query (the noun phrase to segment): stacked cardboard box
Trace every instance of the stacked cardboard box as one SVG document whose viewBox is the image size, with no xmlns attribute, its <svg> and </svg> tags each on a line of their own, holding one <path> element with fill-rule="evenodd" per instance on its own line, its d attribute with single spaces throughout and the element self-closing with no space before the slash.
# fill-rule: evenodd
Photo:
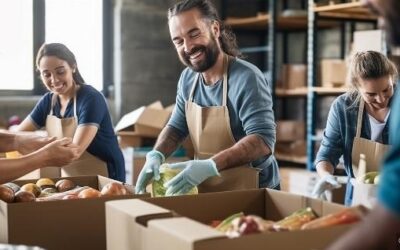
<svg viewBox="0 0 400 250">
<path fill-rule="evenodd" d="M 284 89 L 293 89 L 302 88 L 306 87 L 307 83 L 307 66 L 304 64 L 284 64 L 282 67 L 281 71 L 280 84 L 277 86 Z"/>
<path fill-rule="evenodd" d="M 260 216 L 268 220 L 279 220 L 302 208 L 311 207 L 317 214 L 321 216 L 336 212 L 344 208 L 343 206 L 288 193 L 266 189 L 227 192 L 137 200 L 112 201 L 106 203 L 107 249 L 131 249 L 135 250 L 166 249 L 196 250 L 205 249 L 235 250 L 250 249 L 254 250 L 263 249 L 322 249 L 349 229 L 351 225 L 339 226 L 310 230 L 286 232 L 264 233 L 247 235 L 232 239 L 227 238 L 223 233 L 217 231 L 208 225 L 214 220 L 222 220 L 233 214 L 240 212 Z"/>
<path fill-rule="evenodd" d="M 147 106 L 143 106 L 129 113 L 124 115 L 115 127 L 115 130 L 119 136 L 121 147 L 125 147 L 130 146 L 135 147 L 139 147 L 143 146 L 143 141 L 152 138 L 157 138 L 162 129 L 164 128 L 172 112 L 172 107 L 164 108 L 160 101 L 157 101 Z"/>
</svg>

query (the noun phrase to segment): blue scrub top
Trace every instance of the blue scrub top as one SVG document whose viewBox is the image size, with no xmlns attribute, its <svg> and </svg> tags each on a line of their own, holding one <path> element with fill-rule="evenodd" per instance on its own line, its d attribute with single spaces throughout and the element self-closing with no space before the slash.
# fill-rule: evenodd
<svg viewBox="0 0 400 250">
<path fill-rule="evenodd" d="M 98 131 L 87 149 L 88 152 L 107 163 L 108 173 L 110 178 L 124 182 L 125 182 L 125 168 L 123 155 L 119 147 L 116 135 L 114 131 L 107 105 L 105 98 L 102 94 L 90 85 L 81 85 L 80 89 L 78 90 L 76 98 L 78 126 L 82 126 L 89 125 L 98 127 Z M 38 129 L 44 128 L 47 116 L 50 111 L 53 92 L 48 92 L 41 98 L 32 111 L 29 116 Z M 53 115 L 59 118 L 74 117 L 73 106 L 73 99 L 71 99 L 67 106 L 64 117 L 60 116 L 60 110 L 61 106 L 58 98 L 53 109 Z"/>
</svg>

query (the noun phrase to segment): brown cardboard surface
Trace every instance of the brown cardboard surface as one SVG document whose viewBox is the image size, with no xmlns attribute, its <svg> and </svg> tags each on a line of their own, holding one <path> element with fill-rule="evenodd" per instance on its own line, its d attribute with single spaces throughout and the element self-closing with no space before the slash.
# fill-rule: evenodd
<svg viewBox="0 0 400 250">
<path fill-rule="evenodd" d="M 143 106 L 131 112 L 124 115 L 115 127 L 115 131 L 134 131 L 137 135 L 150 137 L 154 137 L 156 138 L 166 124 L 171 114 L 171 110 L 169 108 L 168 110 L 164 109 L 160 101 L 158 101 L 146 107 Z"/>
<path fill-rule="evenodd" d="M 146 229 L 147 222 L 140 223 L 138 222 L 145 217 L 147 221 L 152 218 L 169 217 L 173 217 L 170 211 L 161 207 L 157 206 L 138 200 L 120 200 L 118 201 L 106 202 L 105 206 L 106 216 L 106 225 L 107 249 L 143 249 Z"/>
<path fill-rule="evenodd" d="M 336 59 L 323 59 L 322 61 L 321 59 L 320 69 L 321 67 L 320 75 L 321 81 L 320 79 L 321 85 L 321 86 L 326 87 L 338 87 L 342 86 L 346 83 L 347 71 L 347 66 L 345 61 L 344 60 Z"/>
<path fill-rule="evenodd" d="M 121 148 L 130 147 L 141 147 L 142 145 L 142 136 L 137 133 L 138 132 L 128 131 L 118 131 L 117 134 L 119 140 L 119 144 Z"/>
<path fill-rule="evenodd" d="M 282 88 L 287 89 L 294 89 L 304 87 L 308 84 L 306 84 L 307 76 L 307 66 L 304 64 L 286 64 L 282 66 L 281 72 L 281 76 Z"/>
<path fill-rule="evenodd" d="M 151 218 L 151 212 L 147 216 L 148 220 L 147 227 L 144 222 L 139 225 L 136 213 L 126 210 L 125 217 L 121 217 L 115 212 L 113 217 L 123 222 L 132 217 L 136 219 L 135 225 L 113 224 L 111 228 L 121 228 L 121 230 L 128 230 L 133 227 L 140 228 L 142 240 L 140 246 L 124 245 L 125 240 L 120 235 L 107 235 L 108 239 L 118 243 L 117 248 L 113 245 L 108 249 L 178 249 L 187 250 L 220 249 L 250 249 L 254 250 L 263 249 L 285 249 L 322 249 L 352 226 L 340 226 L 322 229 L 291 232 L 282 232 L 248 235 L 233 239 L 229 239 L 205 224 L 209 223 L 213 220 L 223 219 L 235 213 L 240 212 L 262 216 L 267 219 L 279 220 L 299 209 L 309 206 L 313 208 L 318 215 L 325 215 L 339 210 L 345 207 L 338 204 L 334 204 L 293 194 L 267 189 L 236 191 L 172 197 L 144 199 L 142 206 L 138 210 L 142 209 L 141 216 L 154 205 L 162 207 L 184 217 L 173 216 L 161 219 Z M 125 203 L 138 203 L 138 200 L 126 200 Z M 107 202 L 107 206 L 117 202 Z M 110 210 L 118 211 L 116 207 Z M 113 240 L 109 237 L 118 237 Z M 107 224 L 107 228 L 111 225 Z"/>
<path fill-rule="evenodd" d="M 106 201 L 118 199 L 128 199 L 138 197 L 135 195 L 126 195 L 124 196 L 104 197 L 89 199 L 65 200 L 55 201 L 20 203 L 7 203 L 0 201 L 0 242 L 5 242 L 14 244 L 37 245 L 49 250 L 56 249 L 106 249 L 105 234 L 105 213 L 104 204 Z M 101 176 L 83 176 L 81 177 L 70 177 L 62 179 L 70 179 L 80 186 L 89 186 L 100 189 L 106 184 L 115 181 Z M 30 182 L 36 182 L 36 180 L 14 181 L 19 185 Z"/>
<path fill-rule="evenodd" d="M 275 123 L 277 124 L 276 131 L 276 140 L 279 141 L 289 141 L 304 140 L 305 136 L 305 124 L 303 121 L 289 120 L 280 120 Z"/>
</svg>

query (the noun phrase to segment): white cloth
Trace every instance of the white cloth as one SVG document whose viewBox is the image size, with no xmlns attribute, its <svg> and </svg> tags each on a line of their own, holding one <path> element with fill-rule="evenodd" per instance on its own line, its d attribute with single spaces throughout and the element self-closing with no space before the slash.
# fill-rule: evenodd
<svg viewBox="0 0 400 250">
<path fill-rule="evenodd" d="M 368 115 L 371 128 L 371 140 L 373 141 L 382 143 L 383 139 L 382 138 L 382 134 L 383 130 L 386 125 L 390 112 L 390 110 L 389 110 L 385 117 L 384 122 L 381 122 L 375 119 L 374 117 L 369 114 Z"/>
</svg>

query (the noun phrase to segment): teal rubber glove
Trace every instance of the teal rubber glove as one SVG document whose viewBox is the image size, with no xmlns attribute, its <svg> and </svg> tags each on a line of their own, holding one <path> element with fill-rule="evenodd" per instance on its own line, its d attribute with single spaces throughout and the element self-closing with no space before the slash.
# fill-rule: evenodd
<svg viewBox="0 0 400 250">
<path fill-rule="evenodd" d="M 163 185 L 167 188 L 166 192 L 166 196 L 185 194 L 189 192 L 193 187 L 198 185 L 208 178 L 214 176 L 220 176 L 216 166 L 215 162 L 211 159 L 205 160 L 195 160 L 178 163 L 170 164 L 169 167 L 173 169 L 181 169 L 182 171 L 177 175 Z"/>
<path fill-rule="evenodd" d="M 321 198 L 325 200 L 326 200 L 325 190 L 326 191 L 334 189 L 342 187 L 341 186 L 341 185 L 333 175 L 327 175 L 323 177 L 318 181 L 313 190 L 312 195 L 313 198 Z"/>
<path fill-rule="evenodd" d="M 156 150 L 152 150 L 146 154 L 146 161 L 138 177 L 136 184 L 135 193 L 137 194 L 141 194 L 145 193 L 145 191 L 146 187 L 153 177 L 156 181 L 160 179 L 159 169 L 161 164 L 165 161 L 165 159 L 164 155 L 160 152 Z"/>
</svg>

